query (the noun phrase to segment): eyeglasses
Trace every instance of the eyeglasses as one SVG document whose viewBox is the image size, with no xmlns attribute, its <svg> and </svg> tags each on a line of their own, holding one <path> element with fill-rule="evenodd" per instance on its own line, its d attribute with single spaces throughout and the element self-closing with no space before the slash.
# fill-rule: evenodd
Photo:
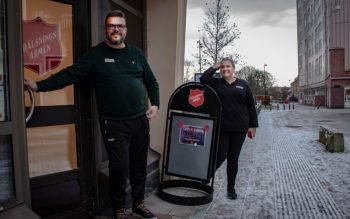
<svg viewBox="0 0 350 219">
<path fill-rule="evenodd" d="M 120 30 L 124 30 L 126 27 L 126 25 L 122 24 L 106 24 L 106 28 L 109 30 L 115 30 L 116 28 Z"/>
</svg>

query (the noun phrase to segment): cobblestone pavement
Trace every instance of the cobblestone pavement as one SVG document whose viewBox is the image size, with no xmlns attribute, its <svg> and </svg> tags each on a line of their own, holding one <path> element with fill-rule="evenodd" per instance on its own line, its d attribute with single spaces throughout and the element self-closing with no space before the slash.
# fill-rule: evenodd
<svg viewBox="0 0 350 219">
<path fill-rule="evenodd" d="M 215 188 L 214 199 L 210 204 L 199 206 L 181 206 L 168 203 L 159 199 L 155 193 L 146 199 L 146 203 L 153 212 L 171 215 L 173 219 L 186 218 L 203 218 L 207 219 L 222 218 L 274 218 L 278 219 L 283 218 L 291 219 L 298 218 L 350 218 L 350 147 L 349 143 L 350 131 L 350 110 L 345 109 L 339 110 L 322 109 L 316 110 L 312 107 L 301 106 L 297 105 L 295 110 L 263 110 L 259 116 L 260 127 L 254 140 L 247 139 L 242 150 L 239 162 L 239 170 L 236 183 L 236 190 L 238 194 L 238 200 L 230 200 L 226 198 L 226 165 L 224 165 L 216 172 L 214 190 Z M 345 153 L 331 153 L 326 151 L 323 145 L 318 142 L 318 127 L 325 123 L 338 129 L 345 133 Z M 177 191 L 185 193 L 189 191 Z"/>
</svg>

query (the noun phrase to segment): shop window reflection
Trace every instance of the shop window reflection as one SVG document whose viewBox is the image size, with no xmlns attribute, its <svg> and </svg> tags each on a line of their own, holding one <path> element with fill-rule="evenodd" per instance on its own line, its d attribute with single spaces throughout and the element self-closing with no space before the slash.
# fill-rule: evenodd
<svg viewBox="0 0 350 219">
<path fill-rule="evenodd" d="M 14 198 L 14 182 L 13 169 L 12 148 L 10 138 L 9 136 L 0 136 L 0 189 L 0 204 L 10 199 Z"/>
<path fill-rule="evenodd" d="M 9 111 L 8 88 L 8 76 L 7 55 L 7 43 L 6 26 L 5 1 L 1 0 L 0 1 L 0 121 L 6 121 L 10 119 Z"/>
<path fill-rule="evenodd" d="M 49 174 L 61 172 L 69 170 L 77 169 L 76 141 L 75 130 L 75 125 L 66 125 L 54 126 L 31 128 L 27 128 L 28 150 L 28 154 L 30 177 L 34 177 Z"/>
</svg>

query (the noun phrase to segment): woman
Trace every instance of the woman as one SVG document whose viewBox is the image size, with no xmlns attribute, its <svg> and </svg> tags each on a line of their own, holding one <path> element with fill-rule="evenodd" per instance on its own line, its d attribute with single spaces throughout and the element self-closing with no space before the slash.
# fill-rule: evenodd
<svg viewBox="0 0 350 219">
<path fill-rule="evenodd" d="M 218 169 L 227 157 L 227 194 L 229 199 L 236 199 L 237 195 L 235 191 L 235 180 L 238 169 L 238 161 L 239 155 L 247 133 L 252 139 L 255 135 L 256 129 L 258 125 L 257 115 L 254 101 L 252 93 L 247 82 L 241 79 L 235 77 L 235 65 L 232 59 L 228 58 L 224 58 L 220 63 L 217 63 L 204 72 L 200 79 L 201 82 L 210 86 L 218 93 L 222 103 L 222 114 L 220 135 L 217 159 L 217 167 Z M 213 76 L 218 68 L 220 70 L 221 78 L 214 78 Z"/>
</svg>

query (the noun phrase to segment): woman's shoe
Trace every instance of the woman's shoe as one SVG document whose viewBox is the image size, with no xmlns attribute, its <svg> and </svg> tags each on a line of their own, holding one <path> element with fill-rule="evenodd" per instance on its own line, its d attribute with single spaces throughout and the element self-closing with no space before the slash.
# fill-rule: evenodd
<svg viewBox="0 0 350 219">
<path fill-rule="evenodd" d="M 237 195 L 235 191 L 235 189 L 231 190 L 233 191 L 228 191 L 227 194 L 228 198 L 233 200 L 237 199 Z"/>
</svg>

